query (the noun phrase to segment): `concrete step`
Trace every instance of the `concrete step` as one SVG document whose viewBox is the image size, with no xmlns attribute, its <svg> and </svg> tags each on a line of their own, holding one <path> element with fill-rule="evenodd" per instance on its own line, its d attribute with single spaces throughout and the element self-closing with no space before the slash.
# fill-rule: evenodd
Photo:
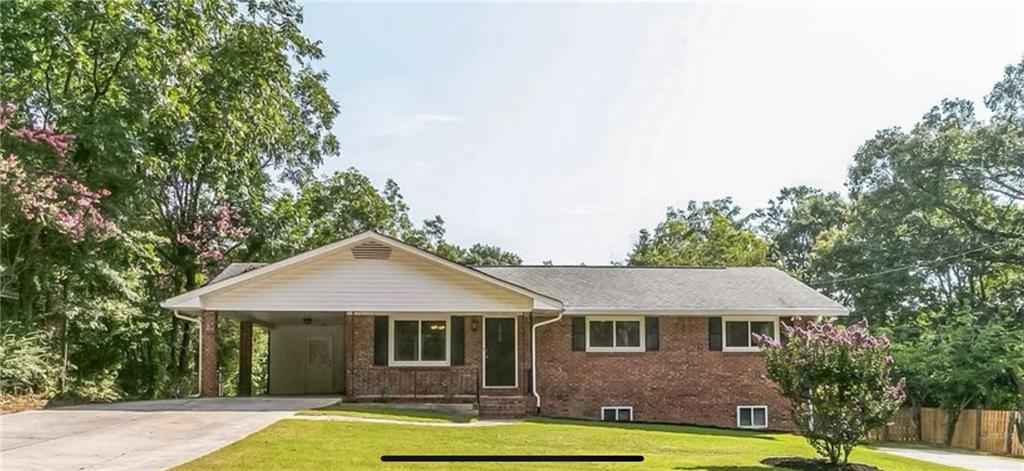
<svg viewBox="0 0 1024 471">
<path fill-rule="evenodd" d="M 478 404 L 479 416 L 482 419 L 501 419 L 520 418 L 527 415 L 527 399 L 523 396 L 481 396 L 479 406 Z"/>
</svg>

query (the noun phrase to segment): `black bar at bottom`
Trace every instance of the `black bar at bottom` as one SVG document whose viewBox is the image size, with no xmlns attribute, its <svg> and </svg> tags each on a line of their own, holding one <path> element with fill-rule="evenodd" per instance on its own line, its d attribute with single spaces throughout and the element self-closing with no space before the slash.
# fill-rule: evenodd
<svg viewBox="0 0 1024 471">
<path fill-rule="evenodd" d="M 641 455 L 382 455 L 381 462 L 643 462 L 645 458 Z"/>
</svg>

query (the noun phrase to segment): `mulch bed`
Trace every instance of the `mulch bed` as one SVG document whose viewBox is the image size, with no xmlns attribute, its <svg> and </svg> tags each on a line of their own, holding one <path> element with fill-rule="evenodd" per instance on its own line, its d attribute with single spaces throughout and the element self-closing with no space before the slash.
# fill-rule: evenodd
<svg viewBox="0 0 1024 471">
<path fill-rule="evenodd" d="M 783 468 L 801 471 L 881 471 L 878 467 L 855 463 L 843 464 L 834 466 L 826 460 L 822 459 L 814 459 L 794 457 L 784 457 L 782 458 L 768 458 L 761 461 L 761 463 L 766 465 Z"/>
<path fill-rule="evenodd" d="M 2 395 L 0 398 L 0 415 L 8 414 L 28 410 L 40 409 L 46 406 L 47 402 L 46 398 L 41 395 L 21 395 L 17 396 L 9 395 Z"/>
</svg>

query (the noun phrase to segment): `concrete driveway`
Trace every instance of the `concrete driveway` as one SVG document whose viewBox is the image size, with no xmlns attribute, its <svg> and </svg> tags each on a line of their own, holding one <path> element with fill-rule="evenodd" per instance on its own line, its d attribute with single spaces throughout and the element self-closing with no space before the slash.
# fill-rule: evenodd
<svg viewBox="0 0 1024 471">
<path fill-rule="evenodd" d="M 147 470 L 164 469 L 189 461 L 240 439 L 282 418 L 292 416 L 296 410 L 326 406 L 337 401 L 336 397 L 261 397 L 257 398 L 212 398 L 147 401 L 77 406 L 25 412 L 0 416 L 0 470 Z"/>
<path fill-rule="evenodd" d="M 1024 460 L 983 454 L 953 449 L 921 448 L 887 447 L 874 447 L 878 450 L 896 455 L 977 471 L 1024 471 Z"/>
</svg>

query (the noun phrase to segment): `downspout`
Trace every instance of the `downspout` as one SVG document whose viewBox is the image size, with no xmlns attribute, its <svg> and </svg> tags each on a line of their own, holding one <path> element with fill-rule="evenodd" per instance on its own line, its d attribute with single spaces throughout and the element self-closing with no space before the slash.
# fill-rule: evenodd
<svg viewBox="0 0 1024 471">
<path fill-rule="evenodd" d="M 564 315 L 564 311 L 560 311 L 558 316 L 552 319 L 538 323 L 533 325 L 533 329 L 531 337 L 531 353 L 532 367 L 531 371 L 532 379 L 532 393 L 536 401 L 536 412 L 540 413 L 541 399 L 537 387 L 537 359 L 536 340 L 538 327 L 546 325 L 560 321 Z"/>
<path fill-rule="evenodd" d="M 173 312 L 174 317 L 194 324 L 199 328 L 198 343 L 198 349 L 199 359 L 197 363 L 198 379 L 197 384 L 200 395 L 202 391 L 202 377 L 203 379 L 202 370 L 202 333 L 201 320 L 191 317 L 180 315 L 176 309 Z"/>
</svg>

